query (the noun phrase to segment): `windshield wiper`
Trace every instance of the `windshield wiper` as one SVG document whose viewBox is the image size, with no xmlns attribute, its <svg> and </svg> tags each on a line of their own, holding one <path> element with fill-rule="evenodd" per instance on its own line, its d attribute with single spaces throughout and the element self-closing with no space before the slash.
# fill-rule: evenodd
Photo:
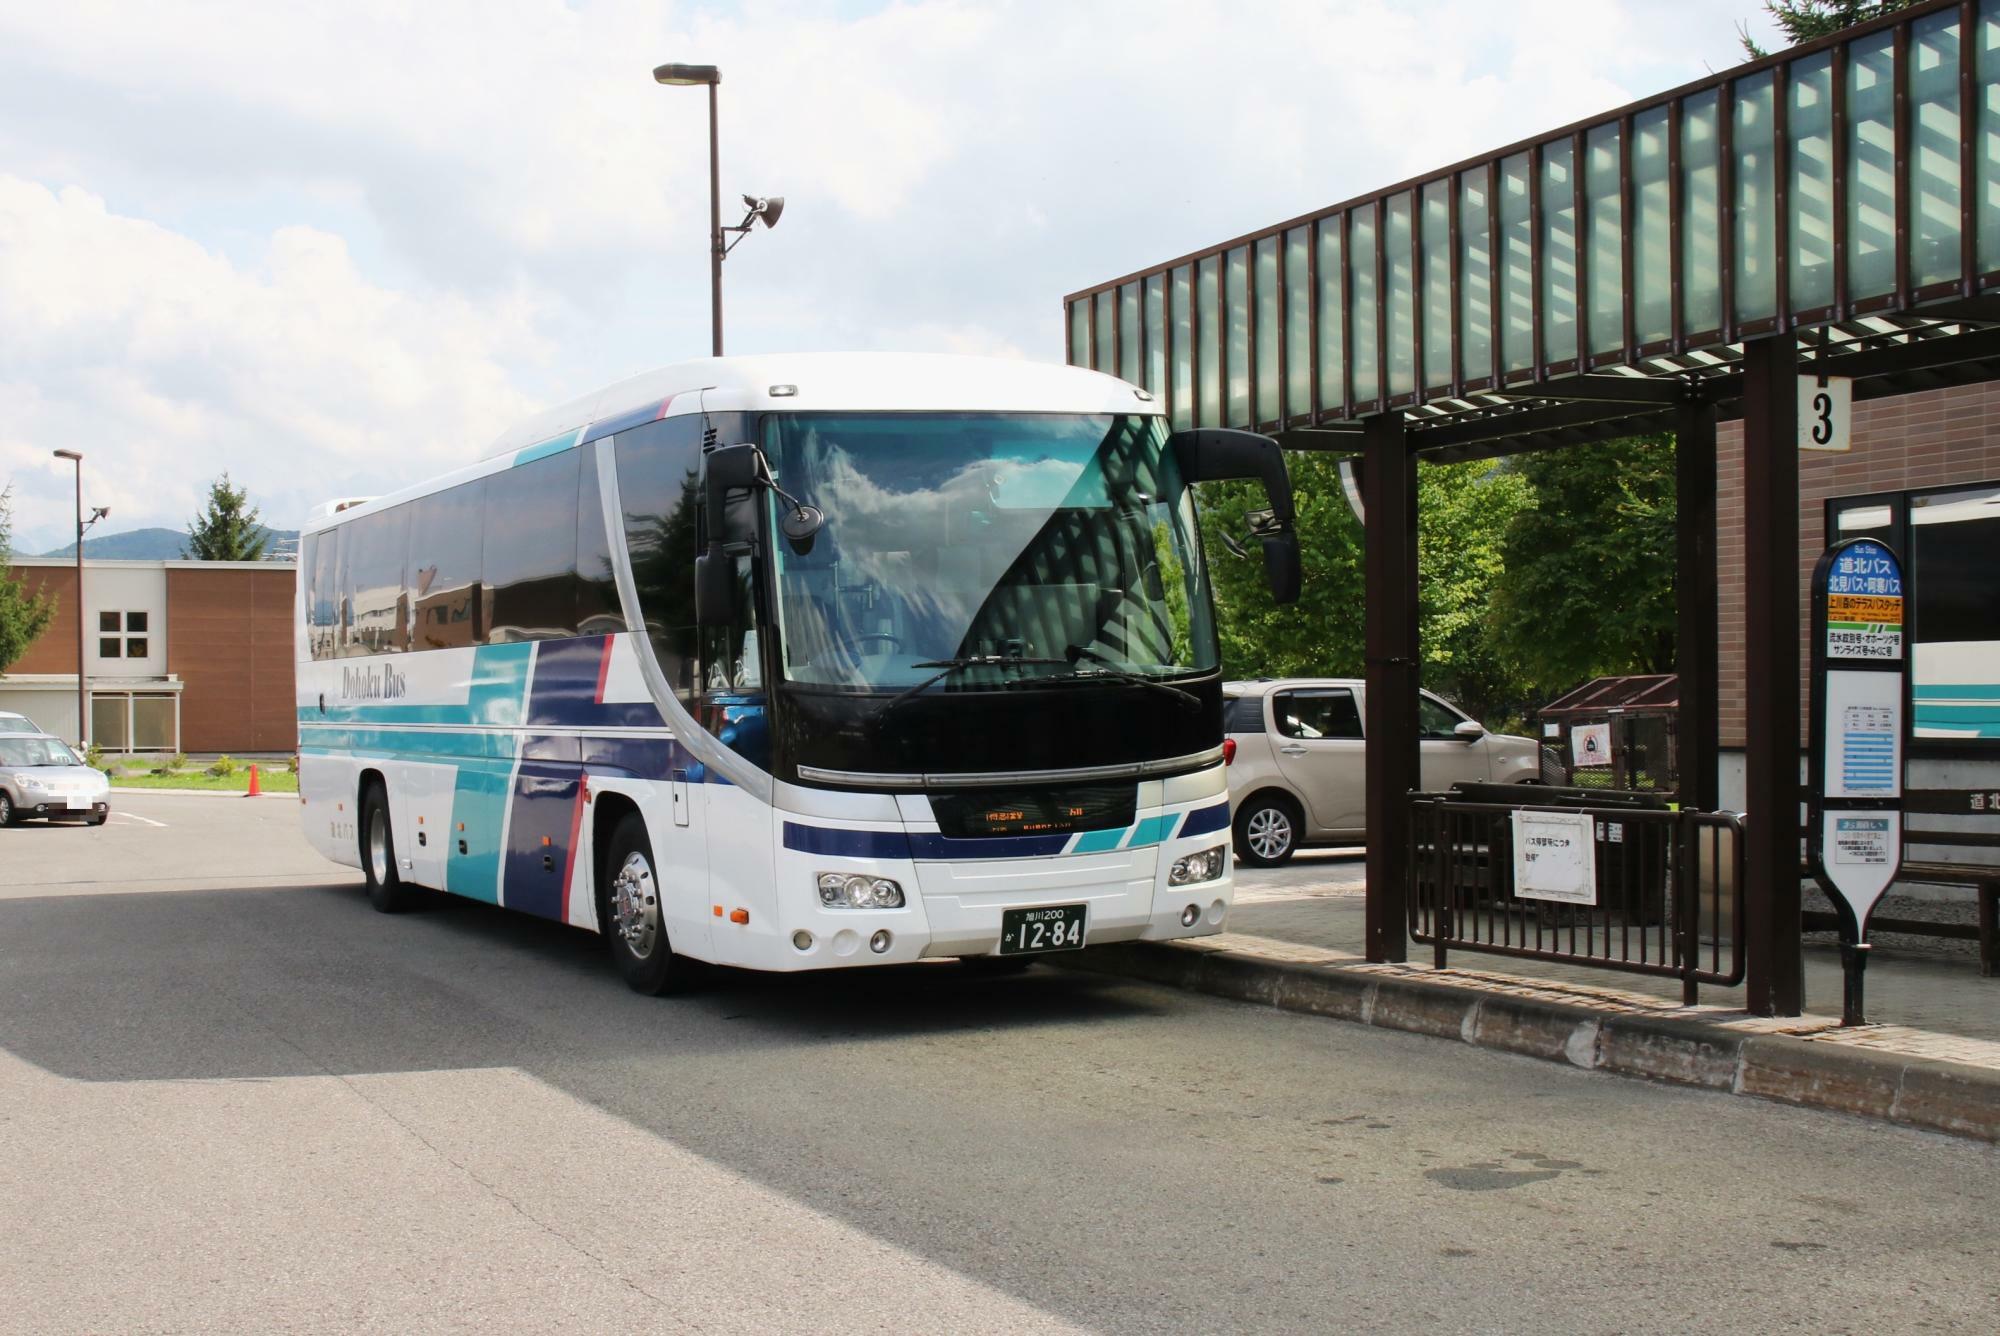
<svg viewBox="0 0 2000 1336">
<path fill-rule="evenodd" d="M 1072 661 L 1068 659 L 1003 655 L 978 655 L 958 658 L 924 661 L 911 665 L 917 668 L 936 668 L 937 672 L 899 693 L 876 711 L 874 718 L 878 721 L 907 701 L 955 672 L 971 667 L 994 666 L 1068 666 Z"/>
<path fill-rule="evenodd" d="M 1065 662 L 1073 669 L 1067 678 L 1054 680 L 1088 681 L 1095 679 L 1105 679 L 1118 681 L 1173 695 L 1186 708 L 1199 710 L 1202 705 L 1201 698 L 1185 689 L 1110 665 L 1087 648 L 1073 645 L 1068 647 L 1068 656 Z M 1094 666 L 1088 670 L 1077 666 L 1079 662 L 1086 660 Z"/>
</svg>

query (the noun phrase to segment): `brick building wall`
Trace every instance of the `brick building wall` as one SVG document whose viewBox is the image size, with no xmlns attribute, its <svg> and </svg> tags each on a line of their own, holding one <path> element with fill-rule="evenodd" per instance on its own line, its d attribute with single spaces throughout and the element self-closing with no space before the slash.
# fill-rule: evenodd
<svg viewBox="0 0 2000 1336">
<path fill-rule="evenodd" d="M 76 573 L 73 567 L 8 567 L 4 578 L 18 579 L 30 594 L 53 593 L 57 600 L 56 615 L 43 635 L 29 645 L 23 656 L 3 670 L 15 674 L 68 674 L 73 679 L 76 671 L 78 602 L 76 598 Z"/>
<path fill-rule="evenodd" d="M 166 573 L 167 609 L 167 671 L 185 682 L 181 705 L 183 747 L 188 750 L 235 752 L 280 752 L 295 749 L 297 739 L 293 626 L 296 567 L 274 564 L 267 569 L 203 569 L 193 566 L 169 566 Z"/>
<path fill-rule="evenodd" d="M 1810 661 L 1804 624 L 1810 607 L 1807 588 L 1812 568 L 1825 545 L 1824 504 L 1829 497 L 2000 480 L 2000 383 L 1987 383 L 1865 402 L 1854 407 L 1853 450 L 1840 454 L 1800 452 L 1800 562 L 1798 576 L 1802 628 L 1801 663 Z M 1718 428 L 1717 530 L 1720 741 L 1724 748 L 1742 748 L 1745 736 L 1745 600 L 1741 422 L 1724 422 Z"/>
</svg>

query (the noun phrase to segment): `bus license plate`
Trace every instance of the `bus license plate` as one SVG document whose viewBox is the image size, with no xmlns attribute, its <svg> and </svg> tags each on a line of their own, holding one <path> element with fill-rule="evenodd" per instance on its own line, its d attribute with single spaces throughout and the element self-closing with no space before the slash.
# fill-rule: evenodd
<svg viewBox="0 0 2000 1336">
<path fill-rule="evenodd" d="M 1082 904 L 1005 910 L 1002 916 L 1002 933 L 998 954 L 1005 955 L 1079 949 L 1084 945 L 1086 906 Z"/>
</svg>

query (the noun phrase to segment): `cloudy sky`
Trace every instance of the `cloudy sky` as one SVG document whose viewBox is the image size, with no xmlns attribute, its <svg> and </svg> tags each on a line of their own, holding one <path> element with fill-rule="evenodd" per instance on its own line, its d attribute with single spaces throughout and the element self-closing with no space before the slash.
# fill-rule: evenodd
<svg viewBox="0 0 2000 1336">
<path fill-rule="evenodd" d="M 782 226 L 752 235 L 726 266 L 731 351 L 848 348 L 959 350 L 1061 360 L 1063 293 L 1685 81 L 1740 59 L 1734 26 L 1762 7 L 1753 0 L 1068 0 L 696 4 L 657 0 L 357 0 L 311 4 L 68 0 L 0 6 L 0 485 L 13 484 L 17 549 L 35 552 L 66 543 L 72 522 L 69 466 L 50 459 L 57 446 L 86 452 L 86 502 L 114 507 L 108 531 L 184 523 L 225 468 L 281 527 L 330 495 L 378 492 L 475 457 L 513 418 L 635 372 L 707 352 L 706 145 L 702 90 L 656 87 L 650 67 L 675 58 L 722 67 L 723 191 L 786 195 Z"/>
</svg>

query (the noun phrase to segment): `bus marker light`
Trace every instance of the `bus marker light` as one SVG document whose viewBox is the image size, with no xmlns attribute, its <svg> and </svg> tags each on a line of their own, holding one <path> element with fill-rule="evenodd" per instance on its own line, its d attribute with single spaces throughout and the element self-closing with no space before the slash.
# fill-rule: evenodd
<svg viewBox="0 0 2000 1336">
<path fill-rule="evenodd" d="M 541 839 L 541 846 L 545 848 L 552 846 L 552 837 L 544 835 Z"/>
<path fill-rule="evenodd" d="M 712 906 L 713 916 L 720 918 L 724 915 L 724 910 L 722 906 L 718 904 Z"/>
<path fill-rule="evenodd" d="M 889 950 L 893 940 L 892 935 L 888 929 L 876 930 L 869 940 L 870 949 L 877 954 L 883 953 Z"/>
<path fill-rule="evenodd" d="M 747 925 L 750 920 L 749 910 L 740 907 L 730 911 L 728 916 L 731 923 L 742 925 Z"/>
</svg>

